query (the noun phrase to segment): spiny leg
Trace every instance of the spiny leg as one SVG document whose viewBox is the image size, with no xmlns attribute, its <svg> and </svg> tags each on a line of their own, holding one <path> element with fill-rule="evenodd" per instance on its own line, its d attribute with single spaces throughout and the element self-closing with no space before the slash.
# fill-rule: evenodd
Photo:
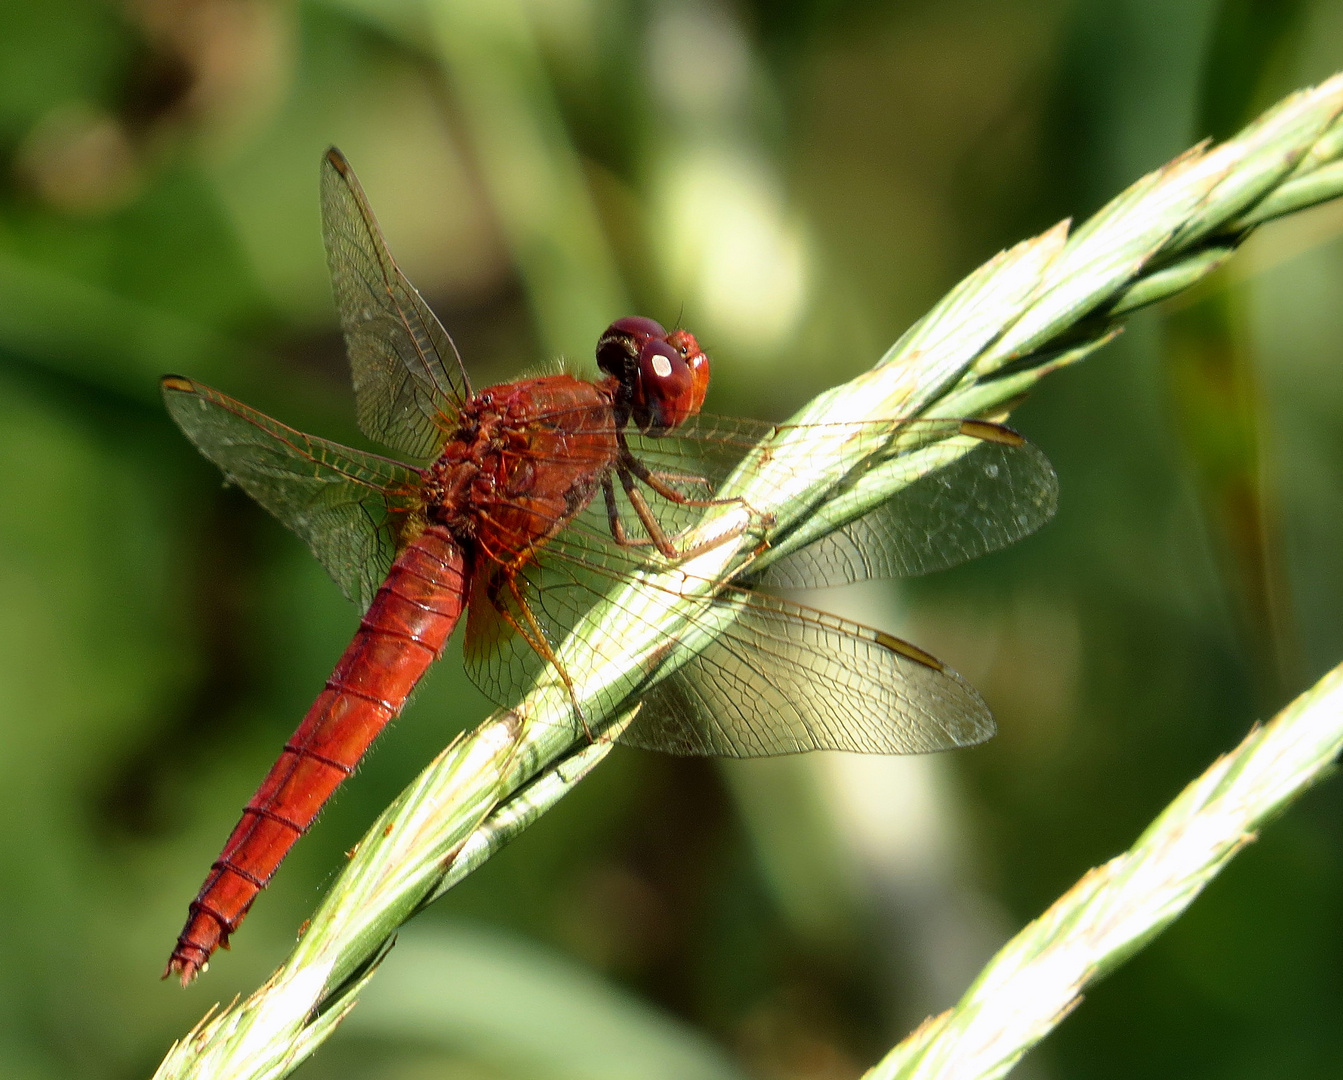
<svg viewBox="0 0 1343 1080">
<path fill-rule="evenodd" d="M 619 453 L 615 467 L 628 500 L 660 553 L 671 561 L 688 558 L 741 536 L 748 527 L 744 522 L 711 539 L 687 548 L 679 548 L 662 528 L 635 482 L 635 477 L 670 502 L 689 507 L 708 507 L 741 504 L 750 516 L 767 525 L 772 521 L 772 515 L 762 514 L 751 507 L 740 496 L 722 499 L 694 499 L 684 495 L 663 481 L 662 475 L 652 472 L 631 452 L 623 431 L 617 434 Z M 618 514 L 614 509 L 614 493 L 610 492 L 607 503 L 608 517 L 618 521 Z M 619 544 L 624 531 L 621 525 L 619 535 L 613 530 Z M 604 486 L 609 487 L 609 481 L 604 479 Z M 700 482 L 707 484 L 707 480 L 699 478 Z"/>
<path fill-rule="evenodd" d="M 629 537 L 621 520 L 609 471 L 602 476 L 602 490 L 607 514 L 608 528 L 616 544 L 623 547 L 639 547 L 652 546 L 655 541 L 645 538 Z"/>
<path fill-rule="evenodd" d="M 621 463 L 617 468 L 627 498 L 649 534 L 650 538 L 629 537 L 621 520 L 609 472 L 602 477 L 602 485 L 609 530 L 617 545 L 625 547 L 639 547 L 656 546 L 662 555 L 671 560 L 678 560 L 714 547 L 741 534 L 745 526 L 730 531 L 710 541 L 684 549 L 677 547 L 673 539 L 667 536 L 632 477 Z"/>
<path fill-rule="evenodd" d="M 679 548 L 665 533 L 638 487 L 635 478 L 622 462 L 615 467 L 627 498 L 649 535 L 651 543 L 655 545 L 663 556 L 670 560 L 680 560 L 717 546 L 741 535 L 747 525 L 743 522 L 712 539 L 686 548 Z"/>
<path fill-rule="evenodd" d="M 705 476 L 686 473 L 675 473 L 664 470 L 654 470 L 650 469 L 648 474 L 665 484 L 678 483 L 685 486 L 699 486 L 711 491 L 713 486 L 711 481 Z"/>
<path fill-rule="evenodd" d="M 506 569 L 508 588 L 513 602 L 521 613 L 530 629 L 530 633 L 524 628 L 507 608 L 494 599 L 495 606 L 502 616 L 535 652 L 554 667 L 565 685 L 575 712 L 590 743 L 595 740 L 579 702 L 573 682 L 566 669 L 550 645 L 528 602 L 518 587 L 515 572 Z"/>
<path fill-rule="evenodd" d="M 619 452 L 618 466 L 626 469 L 663 498 L 680 505 L 705 508 L 742 502 L 739 496 L 726 499 L 694 499 L 681 493 L 664 481 L 637 458 L 629 448 L 624 432 L 617 432 Z"/>
</svg>

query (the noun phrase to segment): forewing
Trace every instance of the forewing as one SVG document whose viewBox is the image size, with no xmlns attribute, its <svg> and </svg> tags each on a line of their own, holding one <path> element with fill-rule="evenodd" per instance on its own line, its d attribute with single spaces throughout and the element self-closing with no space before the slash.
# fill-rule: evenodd
<svg viewBox="0 0 1343 1080">
<path fill-rule="evenodd" d="M 901 468 L 918 477 L 868 512 L 775 563 L 763 578 L 769 585 L 790 589 L 842 584 L 870 578 L 909 577 L 946 569 L 1005 547 L 1036 531 L 1053 516 L 1057 505 L 1057 476 L 1045 455 L 1028 441 L 1004 442 L 962 434 L 910 452 L 883 464 L 888 468 Z"/>
<path fill-rule="evenodd" d="M 786 588 L 824 587 L 877 578 L 914 576 L 949 568 L 1007 546 L 1035 531 L 1052 517 L 1057 505 L 1057 477 L 1042 451 L 1007 429 L 979 421 L 916 419 L 791 428 L 785 435 L 799 449 L 793 459 L 808 462 L 807 442 L 832 447 L 837 435 L 873 449 L 873 457 L 857 469 L 850 481 L 878 469 L 909 481 L 873 509 L 774 563 L 763 578 L 768 585 Z M 684 495 L 698 500 L 716 495 L 744 457 L 777 429 L 756 422 L 705 415 L 664 436 L 628 435 L 635 456 Z M 644 489 L 650 509 L 667 535 L 676 535 L 702 519 L 704 509 L 668 500 Z M 597 500 L 577 519 L 589 536 L 609 538 L 604 502 Z M 647 536 L 622 493 L 616 494 L 623 526 L 636 538 Z M 833 498 L 843 501 L 848 485 L 840 483 Z M 791 486 L 791 477 L 779 470 L 779 484 Z M 647 560 L 647 548 L 631 550 Z M 786 533 L 773 542 L 789 542 Z M 883 452 L 888 443 L 898 448 Z"/>
<path fill-rule="evenodd" d="M 391 564 L 401 523 L 417 510 L 418 472 L 399 463 L 310 436 L 282 424 L 205 385 L 172 375 L 161 382 L 168 412 L 199 451 L 276 518 L 305 541 L 348 598 L 364 608 L 368 606 Z"/>
<path fill-rule="evenodd" d="M 368 437 L 414 458 L 429 459 L 437 456 L 464 400 L 470 393 L 470 384 L 457 351 L 445 329 L 393 260 L 359 182 L 341 152 L 332 147 L 324 157 L 321 188 L 323 233 L 333 285 L 352 370 L 358 424 Z"/>
</svg>

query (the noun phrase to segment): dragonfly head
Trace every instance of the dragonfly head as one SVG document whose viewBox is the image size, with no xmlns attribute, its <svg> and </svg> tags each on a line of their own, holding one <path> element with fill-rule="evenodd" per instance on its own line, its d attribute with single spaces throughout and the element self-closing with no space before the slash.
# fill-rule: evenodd
<svg viewBox="0 0 1343 1080">
<path fill-rule="evenodd" d="M 630 416 L 641 431 L 655 435 L 665 433 L 697 413 L 703 404 L 709 382 L 709 361 L 693 335 L 684 329 L 669 333 L 654 320 L 642 317 L 627 317 L 614 321 L 598 340 L 597 353 L 598 366 L 618 382 L 616 405 Z"/>
</svg>

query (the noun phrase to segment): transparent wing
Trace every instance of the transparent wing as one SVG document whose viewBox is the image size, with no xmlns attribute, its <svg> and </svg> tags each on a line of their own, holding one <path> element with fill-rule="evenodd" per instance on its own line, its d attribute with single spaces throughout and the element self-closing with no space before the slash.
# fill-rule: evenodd
<svg viewBox="0 0 1343 1080">
<path fill-rule="evenodd" d="M 855 474 L 881 469 L 915 478 L 874 509 L 778 561 L 764 575 L 764 584 L 782 588 L 826 587 L 875 578 L 915 576 L 949 568 L 1007 546 L 1034 532 L 1054 515 L 1057 503 L 1057 476 L 1043 452 L 1008 429 L 980 421 L 916 419 L 792 429 L 805 461 L 807 440 L 833 445 L 836 429 L 849 429 L 844 435 L 879 450 L 899 431 L 896 450 L 877 454 Z M 629 434 L 633 455 L 682 494 L 696 500 L 713 496 L 747 453 L 775 429 L 757 422 L 705 415 L 694 419 L 667 436 Z M 698 522 L 704 510 L 648 494 L 648 502 L 664 531 L 673 536 Z M 604 501 L 597 500 L 577 517 L 588 535 L 609 537 Z M 647 535 L 620 495 L 626 530 L 640 539 Z M 842 484 L 835 499 L 845 498 Z"/>
<path fill-rule="evenodd" d="M 717 601 L 741 609 L 733 625 L 644 695 L 642 712 L 618 741 L 667 753 L 745 758 L 824 750 L 885 754 L 916 754 L 978 744 L 990 738 L 996 729 L 987 706 L 967 682 L 928 654 L 886 633 L 767 595 L 731 590 Z"/>
<path fill-rule="evenodd" d="M 352 370 L 358 426 L 368 437 L 416 459 L 436 457 L 463 401 L 471 392 L 468 378 L 449 335 L 392 258 L 358 180 L 339 149 L 328 149 L 322 167 L 321 200 L 324 238 L 333 285 Z"/>
<path fill-rule="evenodd" d="M 791 431 L 805 461 L 807 440 L 814 437 L 818 446 L 855 438 L 873 447 L 871 467 L 907 468 L 918 478 L 885 505 L 785 560 L 765 580 L 797 587 L 837 584 L 885 574 L 912 574 L 950 565 L 1004 545 L 1038 527 L 1054 510 L 1055 477 L 1044 455 L 1012 433 L 982 421 L 915 421 L 819 427 Z M 528 564 L 515 578 L 516 596 L 505 588 L 509 576 L 498 567 L 481 566 L 468 622 L 466 652 L 472 676 L 488 697 L 512 705 L 528 688 L 546 662 L 544 651 L 558 651 L 568 633 L 598 634 L 582 623 L 589 608 L 642 568 L 663 563 L 617 482 L 609 477 L 623 530 L 643 546 L 620 546 L 613 542 L 606 501 L 601 494 L 550 525 L 551 538 L 531 549 L 516 545 L 505 553 Z M 755 422 L 706 416 L 666 437 L 627 435 L 634 455 L 668 486 L 695 500 L 714 496 L 745 455 L 775 429 Z M 649 508 L 663 531 L 674 538 L 701 519 L 704 509 L 667 499 L 644 487 Z M 767 666 L 765 653 L 754 650 L 755 660 L 773 686 L 787 685 L 787 664 Z M 765 611 L 757 604 L 754 617 L 733 632 L 759 634 Z M 903 664 L 879 648 L 871 652 L 883 665 Z M 538 458 L 532 462 L 540 470 L 564 463 Z M 907 445 L 893 452 L 887 449 L 896 433 Z M 771 695 L 753 692 L 758 700 L 771 700 Z M 812 622 L 814 640 L 823 636 Z"/>
<path fill-rule="evenodd" d="M 627 696 L 643 702 L 639 716 L 619 742 L 681 755 L 760 757 L 822 749 L 891 754 L 921 753 L 980 743 L 994 734 L 992 715 L 971 686 L 927 653 L 880 631 L 755 591 L 727 588 L 687 624 L 678 640 L 658 642 L 644 659 L 650 685 Z M 630 662 L 631 638 L 628 623 L 618 638 L 602 623 L 584 618 L 602 591 L 602 573 L 574 563 L 564 564 L 528 567 L 525 594 L 532 618 L 553 648 L 564 628 L 583 637 L 585 660 L 571 676 L 583 688 L 591 673 Z M 503 618 L 473 597 L 466 649 L 467 667 L 474 680 L 492 697 L 519 692 L 511 678 L 524 671 L 533 678 L 544 662 L 517 628 L 527 626 L 527 616 L 508 598 Z M 611 701 L 594 694 L 596 706 L 609 716 L 624 703 L 612 694 Z M 649 623 L 633 636 L 657 642 L 657 628 Z M 685 662 L 660 681 L 654 681 L 662 663 Z M 576 737 L 582 732 L 577 717 L 569 721 Z"/>
<path fill-rule="evenodd" d="M 764 575 L 765 584 L 783 588 L 803 588 L 842 584 L 870 578 L 907 577 L 943 570 L 1005 547 L 1034 532 L 1053 517 L 1057 506 L 1057 476 L 1043 452 L 1026 442 L 1007 444 L 971 436 L 959 436 L 905 455 L 910 468 L 927 471 L 871 511 L 775 563 Z"/>
<path fill-rule="evenodd" d="M 351 449 L 294 430 L 205 385 L 177 376 L 166 377 L 161 384 L 168 412 L 199 451 L 278 520 L 301 537 L 348 598 L 366 609 L 385 576 L 395 553 L 398 535 L 406 517 L 418 511 L 419 472 L 389 459 Z"/>
</svg>

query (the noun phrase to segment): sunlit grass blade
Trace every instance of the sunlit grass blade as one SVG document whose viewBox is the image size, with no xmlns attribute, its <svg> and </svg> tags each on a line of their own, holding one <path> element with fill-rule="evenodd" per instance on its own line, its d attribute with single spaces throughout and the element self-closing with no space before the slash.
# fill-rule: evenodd
<svg viewBox="0 0 1343 1080">
<path fill-rule="evenodd" d="M 1083 990 L 1127 959 L 1177 918 L 1224 867 L 1285 806 L 1331 770 L 1343 744 L 1343 668 L 1339 666 L 1264 727 L 1256 727 L 1234 751 L 1222 757 L 1184 790 L 1161 814 L 1126 853 L 1089 872 L 1041 916 L 1013 938 L 984 969 L 957 1006 L 921 1026 L 866 1075 L 866 1080 L 991 1080 L 1004 1075 L 1078 1004 Z"/>
</svg>

